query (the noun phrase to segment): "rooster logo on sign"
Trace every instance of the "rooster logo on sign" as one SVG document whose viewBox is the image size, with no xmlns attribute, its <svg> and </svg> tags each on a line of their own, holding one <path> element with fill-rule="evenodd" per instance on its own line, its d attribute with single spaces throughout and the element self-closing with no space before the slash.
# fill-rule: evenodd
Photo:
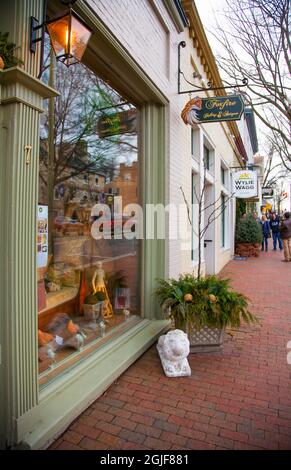
<svg viewBox="0 0 291 470">
<path fill-rule="evenodd" d="M 196 98 L 191 99 L 185 106 L 181 113 L 181 116 L 185 124 L 188 124 L 192 126 L 199 123 L 200 119 L 199 118 L 198 112 L 202 109 L 202 99 L 198 97 L 194 97 Z"/>
</svg>

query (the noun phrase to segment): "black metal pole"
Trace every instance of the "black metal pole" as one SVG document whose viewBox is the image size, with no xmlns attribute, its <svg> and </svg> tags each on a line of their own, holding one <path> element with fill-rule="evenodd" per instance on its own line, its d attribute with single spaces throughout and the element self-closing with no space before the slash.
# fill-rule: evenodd
<svg viewBox="0 0 291 470">
<path fill-rule="evenodd" d="M 181 47 L 185 48 L 186 47 L 186 43 L 185 41 L 181 41 L 178 46 L 178 94 L 185 93 L 180 91 L 180 81 L 181 73 L 180 60 L 180 53 Z"/>
<path fill-rule="evenodd" d="M 45 31 L 46 12 L 47 10 L 47 0 L 44 0 L 43 9 L 43 18 L 41 32 L 41 42 L 40 61 L 40 69 L 39 74 L 37 78 L 40 79 L 42 75 L 43 71 L 44 50 Z"/>
<path fill-rule="evenodd" d="M 181 41 L 178 45 L 178 94 L 188 94 L 195 93 L 203 91 L 211 91 L 229 89 L 240 88 L 248 85 L 248 80 L 245 76 L 242 80 L 242 84 L 237 84 L 225 86 L 217 87 L 212 87 L 210 82 L 207 87 L 198 87 L 186 79 L 181 69 L 181 47 L 184 48 L 186 47 L 186 43 L 185 41 Z M 181 86 L 181 75 L 183 75 L 185 81 L 190 85 L 191 85 L 196 88 L 189 90 L 183 91 L 182 92 L 180 88 Z"/>
</svg>

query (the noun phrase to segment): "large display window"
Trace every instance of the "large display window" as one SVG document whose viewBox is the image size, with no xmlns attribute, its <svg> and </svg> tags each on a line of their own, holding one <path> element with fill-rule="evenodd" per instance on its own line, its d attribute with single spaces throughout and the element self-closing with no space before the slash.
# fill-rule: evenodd
<svg viewBox="0 0 291 470">
<path fill-rule="evenodd" d="M 50 53 L 50 61 L 43 78 L 60 93 L 59 97 L 48 101 L 41 120 L 40 137 L 39 190 L 37 228 L 38 296 L 38 335 L 40 383 L 44 384 L 88 355 L 138 322 L 140 309 L 140 262 L 135 205 L 139 203 L 139 182 L 138 133 L 139 113 L 137 108 L 81 63 L 68 68 L 60 62 L 54 63 Z"/>
</svg>

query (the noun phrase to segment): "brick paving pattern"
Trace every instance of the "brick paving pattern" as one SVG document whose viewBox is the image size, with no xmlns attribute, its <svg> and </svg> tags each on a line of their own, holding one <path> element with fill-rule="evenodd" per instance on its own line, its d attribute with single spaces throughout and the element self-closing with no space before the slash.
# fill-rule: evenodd
<svg viewBox="0 0 291 470">
<path fill-rule="evenodd" d="M 150 349 L 137 361 L 97 400 L 51 445 L 50 449 L 113 449 L 117 450 L 126 449 L 186 450 L 205 449 L 291 449 L 291 365 L 287 364 L 287 343 L 291 338 L 291 263 L 281 263 L 282 253 L 268 252 L 255 259 L 244 261 L 231 261 L 220 274 L 232 279 L 232 286 L 249 296 L 251 309 L 260 319 L 261 325 L 241 327 L 240 331 L 227 330 L 223 352 L 212 354 L 189 355 L 189 361 L 192 371 L 192 377 L 168 378 L 164 375 L 155 346 Z"/>
</svg>

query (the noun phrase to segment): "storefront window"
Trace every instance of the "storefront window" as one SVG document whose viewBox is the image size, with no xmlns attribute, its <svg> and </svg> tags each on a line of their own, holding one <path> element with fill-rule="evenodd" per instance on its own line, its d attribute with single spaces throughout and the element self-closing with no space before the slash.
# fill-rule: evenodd
<svg viewBox="0 0 291 470">
<path fill-rule="evenodd" d="M 59 91 L 60 96 L 46 104 L 46 109 L 42 116 L 40 136 L 39 197 L 37 229 L 38 289 L 38 321 L 39 367 L 42 384 L 70 367 L 112 338 L 116 337 L 139 321 L 140 300 L 139 285 L 139 242 L 135 236 L 134 212 L 131 205 L 139 203 L 138 110 L 111 87 L 82 64 L 68 68 L 58 62 L 48 66 L 43 78 Z M 107 205 L 108 211 L 106 218 L 99 204 Z"/>
</svg>

